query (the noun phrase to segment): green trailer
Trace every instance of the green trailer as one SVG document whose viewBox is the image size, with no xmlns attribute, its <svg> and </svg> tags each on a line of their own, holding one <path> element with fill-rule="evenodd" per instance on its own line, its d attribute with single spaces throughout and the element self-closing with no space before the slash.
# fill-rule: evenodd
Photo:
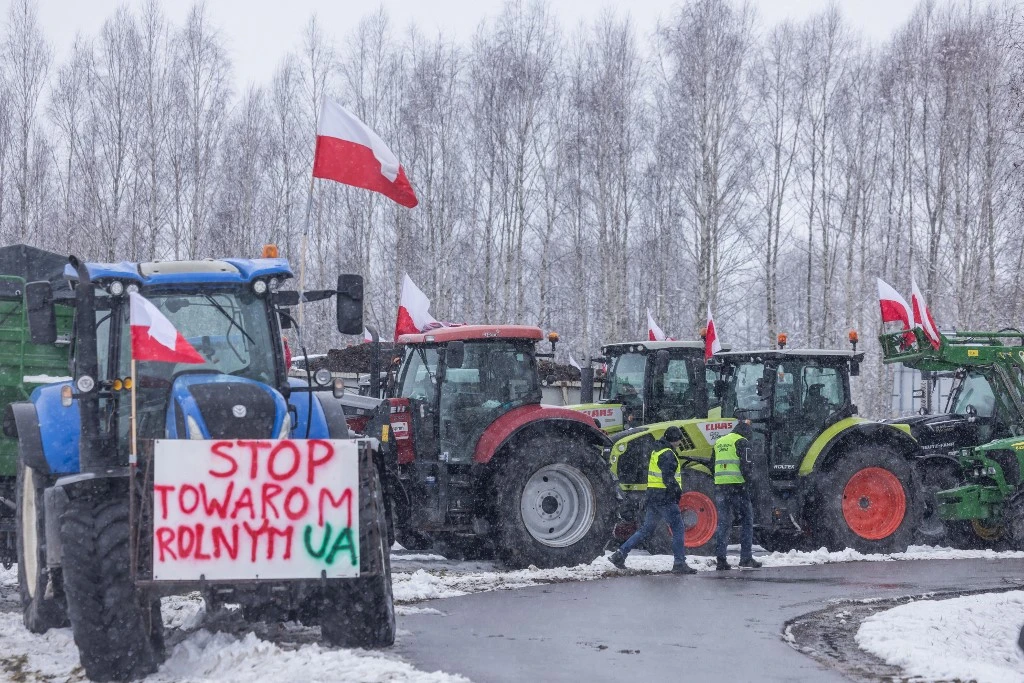
<svg viewBox="0 0 1024 683">
<path fill-rule="evenodd" d="M 65 379 L 68 373 L 68 353 L 72 315 L 71 305 L 56 305 L 58 340 L 56 344 L 34 344 L 29 337 L 25 299 L 25 286 L 28 281 L 46 280 L 61 287 L 55 287 L 55 300 L 70 302 L 70 290 L 62 276 L 67 257 L 24 245 L 0 247 L 0 407 L 6 419 L 7 407 L 14 402 L 27 400 L 36 387 Z M 8 567 L 16 561 L 15 484 L 17 460 L 17 439 L 0 434 L 0 563 Z"/>
</svg>

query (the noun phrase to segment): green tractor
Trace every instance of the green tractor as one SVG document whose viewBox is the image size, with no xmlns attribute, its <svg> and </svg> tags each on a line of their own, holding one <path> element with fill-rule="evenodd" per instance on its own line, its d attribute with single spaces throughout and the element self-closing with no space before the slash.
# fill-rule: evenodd
<svg viewBox="0 0 1024 683">
<path fill-rule="evenodd" d="M 703 341 L 643 341 L 612 344 L 602 347 L 602 358 L 592 360 L 608 364 L 601 397 L 597 402 L 589 402 L 593 395 L 593 376 L 588 367 L 582 371 L 581 404 L 566 407 L 585 413 L 593 418 L 604 432 L 612 434 L 650 423 L 707 416 L 716 406 L 714 400 L 709 400 L 716 376 L 705 364 Z"/>
<path fill-rule="evenodd" d="M 684 473 L 684 494 L 679 502 L 686 526 L 686 546 L 697 554 L 713 552 L 718 516 L 711 473 L 713 443 L 731 430 L 737 419 L 751 420 L 756 474 L 751 481 L 756 540 L 769 551 L 826 546 L 831 549 L 852 548 L 864 552 L 892 552 L 906 549 L 925 508 L 911 461 L 918 447 L 905 428 L 862 419 L 851 399 L 850 377 L 858 375 L 862 354 L 839 350 L 780 350 L 721 353 L 715 356 L 717 379 L 713 393 L 721 403 L 721 417 L 670 421 L 650 425 L 621 435 L 610 448 L 609 462 L 626 500 L 614 536 L 621 542 L 635 529 L 646 486 L 648 460 L 655 443 L 669 426 L 676 425 L 684 432 L 683 455 L 690 460 Z M 667 529 L 646 548 L 655 553 L 668 552 L 670 541 Z"/>
<path fill-rule="evenodd" d="M 1016 329 L 997 332 L 959 332 L 953 335 L 940 335 L 940 345 L 934 349 L 921 330 L 880 335 L 885 363 L 896 363 L 927 372 L 954 372 L 955 382 L 949 414 L 905 420 L 925 452 L 916 464 L 936 523 L 944 524 L 947 540 L 956 545 L 989 545 L 1004 541 L 1018 548 L 1024 548 L 1024 428 L 1024 333 Z"/>
</svg>

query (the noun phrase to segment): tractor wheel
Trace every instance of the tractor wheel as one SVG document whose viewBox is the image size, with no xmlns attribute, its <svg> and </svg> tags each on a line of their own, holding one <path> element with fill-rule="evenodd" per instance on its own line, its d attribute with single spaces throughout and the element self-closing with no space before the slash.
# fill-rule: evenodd
<svg viewBox="0 0 1024 683">
<path fill-rule="evenodd" d="M 155 671 L 159 662 L 163 626 L 160 617 L 158 601 L 146 601 L 132 583 L 129 573 L 129 510 L 127 490 L 98 489 L 90 492 L 81 491 L 72 497 L 60 520 L 64 582 L 72 630 L 86 676 L 93 681 L 125 681 L 143 677 Z"/>
<path fill-rule="evenodd" d="M 45 542 L 45 526 L 43 493 L 45 487 L 38 474 L 19 458 L 16 473 L 16 510 L 18 583 L 25 627 L 32 633 L 41 634 L 52 628 L 68 626 L 60 569 L 48 572 Z"/>
<path fill-rule="evenodd" d="M 718 513 L 714 498 L 714 484 L 710 475 L 687 470 L 684 474 L 684 491 L 679 503 L 685 527 L 685 543 L 688 554 L 701 555 L 715 555 L 715 537 L 718 521 Z M 652 554 L 672 554 L 672 535 L 667 524 L 660 527 L 653 537 L 643 545 Z"/>
<path fill-rule="evenodd" d="M 1003 510 L 1003 526 L 1005 539 L 1013 550 L 1024 550 L 1024 493 L 1018 493 L 1009 499 Z"/>
<path fill-rule="evenodd" d="M 922 461 L 917 464 L 916 469 L 921 486 L 923 510 L 922 520 L 915 534 L 915 542 L 928 545 L 950 544 L 960 548 L 968 540 L 963 528 L 955 523 L 944 522 L 939 515 L 939 507 L 935 493 L 955 487 L 960 483 L 959 469 L 954 463 L 948 462 Z"/>
<path fill-rule="evenodd" d="M 361 482 L 359 500 L 359 556 L 361 577 L 353 579 L 339 579 L 330 581 L 324 590 L 319 610 L 319 619 L 323 640 L 331 646 L 374 648 L 391 646 L 394 642 L 396 627 L 391 577 L 390 548 L 387 535 L 387 519 L 377 468 L 361 462 Z"/>
<path fill-rule="evenodd" d="M 831 550 L 850 548 L 866 553 L 885 553 L 905 551 L 913 539 L 914 529 L 918 526 L 923 510 L 921 490 L 912 466 L 892 448 L 884 444 L 856 446 L 841 455 L 831 468 L 819 474 L 815 493 L 817 502 L 813 524 L 817 543 L 823 544 Z"/>
<path fill-rule="evenodd" d="M 561 437 L 539 437 L 521 446 L 500 464 L 493 481 L 497 525 L 495 543 L 498 560 L 509 568 L 573 566 L 590 562 L 601 554 L 612 530 L 616 501 L 616 488 L 608 466 L 593 447 L 580 441 Z"/>
</svg>

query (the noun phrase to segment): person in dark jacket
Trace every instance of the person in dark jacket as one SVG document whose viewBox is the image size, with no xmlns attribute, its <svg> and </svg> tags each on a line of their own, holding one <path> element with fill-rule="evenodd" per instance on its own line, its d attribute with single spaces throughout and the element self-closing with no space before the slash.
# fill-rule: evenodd
<svg viewBox="0 0 1024 683">
<path fill-rule="evenodd" d="M 621 569 L 626 569 L 625 560 L 631 550 L 656 531 L 660 523 L 667 522 L 672 532 L 672 544 L 674 559 L 672 572 L 679 574 L 695 574 L 696 570 L 686 564 L 684 539 L 685 529 L 679 507 L 679 501 L 682 494 L 682 468 L 683 460 L 678 451 L 683 438 L 682 430 L 675 426 L 671 426 L 666 429 L 662 439 L 657 442 L 651 454 L 649 462 L 647 489 L 645 500 L 645 517 L 641 527 L 608 558 L 612 564 Z"/>
<path fill-rule="evenodd" d="M 752 504 L 746 484 L 753 476 L 750 443 L 752 432 L 749 421 L 739 420 L 730 433 L 718 439 L 714 446 L 714 473 L 716 506 L 718 510 L 718 524 L 716 536 L 716 569 L 720 571 L 732 569 L 725 558 L 731 527 L 735 517 L 741 521 L 741 550 L 739 567 L 744 568 L 758 568 L 763 565 L 752 557 L 753 516 Z"/>
</svg>

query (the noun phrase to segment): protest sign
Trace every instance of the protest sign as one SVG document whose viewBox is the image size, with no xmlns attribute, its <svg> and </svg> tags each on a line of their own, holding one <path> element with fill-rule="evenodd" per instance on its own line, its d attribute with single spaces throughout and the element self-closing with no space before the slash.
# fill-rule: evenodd
<svg viewBox="0 0 1024 683">
<path fill-rule="evenodd" d="M 287 579 L 320 578 L 354 577 L 359 575 L 359 500 L 358 441 L 285 439 L 281 440 L 156 440 L 154 451 L 153 518 L 153 579 L 159 580 Z"/>
</svg>

